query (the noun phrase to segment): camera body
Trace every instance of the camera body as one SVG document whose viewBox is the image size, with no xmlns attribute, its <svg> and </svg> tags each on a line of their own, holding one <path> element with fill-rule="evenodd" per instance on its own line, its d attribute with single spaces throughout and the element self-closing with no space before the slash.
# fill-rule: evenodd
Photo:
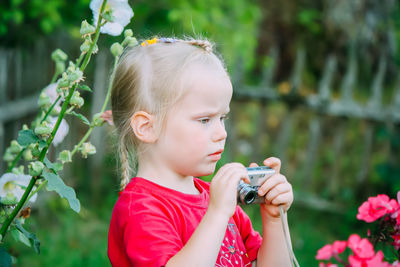
<svg viewBox="0 0 400 267">
<path fill-rule="evenodd" d="M 263 166 L 258 167 L 250 167 L 246 168 L 250 181 L 250 185 L 240 180 L 237 190 L 237 199 L 238 203 L 241 203 L 246 205 L 258 203 L 264 203 L 265 201 L 264 197 L 258 195 L 258 188 L 270 177 L 275 174 L 275 170 L 269 167 Z"/>
</svg>

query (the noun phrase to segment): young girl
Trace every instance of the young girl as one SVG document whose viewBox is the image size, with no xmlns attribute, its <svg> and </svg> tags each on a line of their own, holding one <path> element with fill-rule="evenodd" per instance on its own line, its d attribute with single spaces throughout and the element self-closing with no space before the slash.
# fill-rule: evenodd
<svg viewBox="0 0 400 267">
<path fill-rule="evenodd" d="M 113 83 L 112 97 L 112 111 L 114 123 L 119 133 L 119 148 L 122 170 L 122 192 L 114 207 L 109 230 L 108 255 L 113 266 L 251 266 L 252 262 L 259 266 L 291 266 L 277 207 L 282 204 L 286 211 L 294 200 L 291 186 L 279 171 L 281 166 L 280 160 L 276 158 L 265 159 L 264 164 L 275 169 L 276 173 L 262 185 L 258 193 L 265 198 L 267 204 L 260 204 L 263 227 L 263 239 L 252 227 L 250 219 L 237 204 L 237 187 L 240 180 L 248 181 L 246 169 L 241 163 L 229 163 L 220 168 L 210 184 L 195 177 L 209 175 L 213 173 L 224 149 L 227 134 L 224 125 L 232 95 L 232 86 L 226 70 L 220 58 L 213 53 L 211 44 L 204 40 L 181 40 L 161 38 L 154 38 L 126 51 L 120 60 Z M 129 179 L 133 166 L 137 166 L 136 177 Z"/>
</svg>

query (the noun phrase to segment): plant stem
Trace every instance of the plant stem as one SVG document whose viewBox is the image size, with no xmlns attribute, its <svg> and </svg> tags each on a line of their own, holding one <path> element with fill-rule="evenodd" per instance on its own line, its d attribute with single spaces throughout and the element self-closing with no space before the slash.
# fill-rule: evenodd
<svg viewBox="0 0 400 267">
<path fill-rule="evenodd" d="M 44 117 L 41 121 L 41 123 L 46 120 L 48 116 L 51 112 L 55 106 L 61 98 L 61 95 L 58 96 L 58 97 L 46 113 Z"/>
<path fill-rule="evenodd" d="M 38 177 L 32 177 L 32 178 L 21 199 L 11 214 L 7 217 L 0 230 L 1 240 L 1 242 L 4 238 L 9 226 L 14 219 L 18 214 L 21 209 L 25 203 L 30 191 L 31 191 Z"/>
<path fill-rule="evenodd" d="M 17 155 L 11 164 L 8 168 L 6 172 L 11 172 L 12 170 L 15 166 L 21 157 L 26 148 L 23 148 Z"/>
<path fill-rule="evenodd" d="M 80 69 L 83 73 L 83 71 L 86 67 L 91 57 L 91 55 L 96 44 L 98 40 L 100 32 L 101 23 L 101 19 L 102 19 L 101 15 L 105 7 L 107 0 L 103 0 L 99 13 L 95 35 L 95 37 L 93 41 L 90 46 L 89 51 L 88 51 L 84 60 L 81 66 L 80 65 Z"/>
<path fill-rule="evenodd" d="M 23 153 L 26 149 L 28 147 L 24 147 L 18 154 L 9 167 L 8 166 L 7 172 L 11 172 L 12 170 L 18 162 L 21 157 Z M 44 117 L 41 121 L 41 123 L 46 120 L 48 116 L 51 112 L 57 103 L 61 98 L 61 96 L 58 96 L 58 97 L 46 113 Z"/>
<path fill-rule="evenodd" d="M 80 65 L 81 62 L 85 54 L 86 53 L 81 53 L 79 57 L 76 62 L 76 65 Z"/>
<path fill-rule="evenodd" d="M 112 86 L 112 82 L 115 75 L 116 68 L 119 58 L 119 56 L 116 56 L 114 60 L 113 70 L 112 71 L 109 82 L 106 97 L 102 107 L 100 113 L 103 113 L 105 110 L 109 101 L 111 93 Z M 87 140 L 94 128 L 93 122 L 92 122 L 87 132 L 77 145 L 76 145 L 71 153 L 71 156 L 73 156 L 79 149 L 83 143 Z"/>
<path fill-rule="evenodd" d="M 105 110 L 107 105 L 110 98 L 112 86 L 112 84 L 115 74 L 117 65 L 119 60 L 119 56 L 116 56 L 114 60 L 113 70 L 112 71 L 109 81 L 107 92 L 106 98 L 102 107 L 101 112 L 102 114 Z"/>
<path fill-rule="evenodd" d="M 7 217 L 0 230 L 1 240 L 3 240 L 7 231 L 9 226 L 15 218 L 25 203 L 27 199 L 35 184 L 38 177 L 32 177 L 29 184 L 24 193 L 21 199 L 11 214 Z M 51 134 L 51 135 L 47 141 L 47 145 L 43 149 L 39 157 L 39 161 L 43 162 L 43 161 L 50 146 L 59 127 L 67 109 L 71 98 L 73 94 L 77 87 L 77 83 L 72 86 L 62 106 L 60 114 Z M 91 45 L 81 66 L 80 65 L 80 69 L 83 73 L 90 60 L 91 55 L 96 44 L 98 40 L 100 32 L 100 28 L 101 16 L 99 15 L 95 34 L 95 38 Z M 106 4 L 107 0 L 103 0 L 99 13 L 102 14 Z"/>
<path fill-rule="evenodd" d="M 105 110 L 109 101 L 111 93 L 112 83 L 115 73 L 116 68 L 119 58 L 120 57 L 116 56 L 114 61 L 113 70 L 110 77 L 108 88 L 107 92 L 106 97 L 101 110 L 100 113 L 103 113 Z M 78 151 L 80 147 L 87 139 L 90 135 L 95 126 L 94 127 L 92 123 L 87 132 L 77 145 L 73 148 L 75 149 L 71 152 L 71 157 Z M 48 182 L 49 181 L 45 180 L 28 196 L 27 201 L 29 201 L 32 196 L 43 188 Z"/>
<path fill-rule="evenodd" d="M 89 137 L 95 126 L 94 126 L 91 124 L 88 130 L 84 136 L 77 145 L 76 145 L 71 153 L 71 157 L 78 151 L 80 147 L 87 139 Z"/>
</svg>

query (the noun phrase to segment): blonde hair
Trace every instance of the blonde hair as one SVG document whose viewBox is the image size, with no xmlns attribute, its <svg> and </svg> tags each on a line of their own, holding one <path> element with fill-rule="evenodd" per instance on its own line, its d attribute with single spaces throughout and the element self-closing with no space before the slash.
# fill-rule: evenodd
<svg viewBox="0 0 400 267">
<path fill-rule="evenodd" d="M 122 174 L 121 189 L 125 188 L 129 181 L 132 173 L 136 172 L 137 156 L 141 151 L 141 144 L 131 129 L 130 120 L 134 113 L 138 111 L 145 111 L 156 116 L 158 123 L 163 124 L 168 110 L 184 93 L 185 89 L 181 82 L 184 70 L 192 64 L 204 64 L 217 67 L 227 74 L 223 61 L 213 52 L 213 46 L 209 41 L 189 39 L 181 40 L 166 38 L 147 40 L 140 45 L 127 49 L 120 58 L 113 81 L 111 99 L 113 120 L 118 134 L 118 152 L 120 160 Z"/>
</svg>

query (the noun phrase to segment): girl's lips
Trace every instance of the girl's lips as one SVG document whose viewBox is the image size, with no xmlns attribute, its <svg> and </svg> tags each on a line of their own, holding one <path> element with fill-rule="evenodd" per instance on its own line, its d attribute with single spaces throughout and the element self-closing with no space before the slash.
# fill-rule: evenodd
<svg viewBox="0 0 400 267">
<path fill-rule="evenodd" d="M 210 157 L 212 161 L 217 161 L 221 159 L 221 155 L 223 151 L 224 150 L 220 150 L 214 153 L 209 155 L 209 157 Z"/>
<path fill-rule="evenodd" d="M 222 154 L 223 150 L 224 149 L 221 149 L 216 152 L 212 154 L 210 154 L 210 156 L 212 155 L 216 155 L 220 154 L 218 155 Z"/>
</svg>

